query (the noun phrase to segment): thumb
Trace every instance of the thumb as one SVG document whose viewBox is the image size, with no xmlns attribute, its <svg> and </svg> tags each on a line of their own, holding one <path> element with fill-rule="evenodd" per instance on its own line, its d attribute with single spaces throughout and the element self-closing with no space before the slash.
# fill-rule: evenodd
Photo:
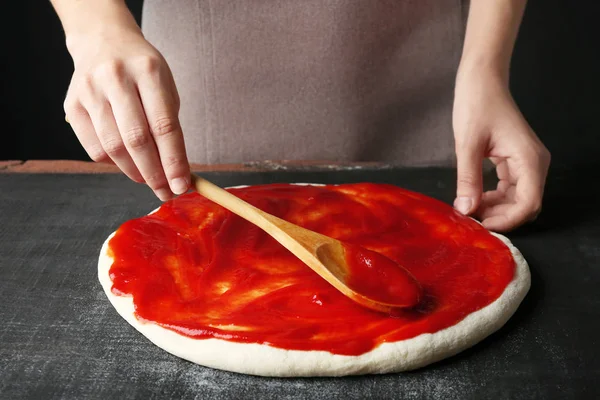
<svg viewBox="0 0 600 400">
<path fill-rule="evenodd" d="M 470 143 L 464 146 L 457 147 L 457 196 L 454 202 L 454 207 L 461 213 L 465 215 L 472 214 L 479 206 L 481 200 L 483 188 L 482 177 L 482 166 L 484 155 L 484 150 L 482 145 L 478 143 Z"/>
</svg>

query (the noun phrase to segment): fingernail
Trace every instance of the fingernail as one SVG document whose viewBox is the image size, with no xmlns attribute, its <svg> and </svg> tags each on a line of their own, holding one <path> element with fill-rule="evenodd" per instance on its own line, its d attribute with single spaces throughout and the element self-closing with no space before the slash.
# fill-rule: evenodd
<svg viewBox="0 0 600 400">
<path fill-rule="evenodd" d="M 461 213 L 465 215 L 467 215 L 470 211 L 472 207 L 473 203 L 472 199 L 468 197 L 466 197 L 460 196 L 462 197 L 457 197 L 454 203 L 454 207 Z"/>
<path fill-rule="evenodd" d="M 155 191 L 156 194 L 159 199 L 164 202 L 165 201 L 169 200 L 172 196 L 170 191 L 168 189 L 162 188 Z"/>
<path fill-rule="evenodd" d="M 178 195 L 185 193 L 188 190 L 189 186 L 189 182 L 187 179 L 179 177 L 172 180 L 170 185 L 173 192 L 174 193 Z"/>
</svg>

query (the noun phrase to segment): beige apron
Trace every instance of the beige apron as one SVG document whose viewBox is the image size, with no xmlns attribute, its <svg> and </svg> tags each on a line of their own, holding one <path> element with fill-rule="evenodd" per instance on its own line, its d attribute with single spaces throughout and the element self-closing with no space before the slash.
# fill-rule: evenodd
<svg viewBox="0 0 600 400">
<path fill-rule="evenodd" d="M 451 119 L 454 80 L 464 34 L 466 3 L 462 0 L 145 0 L 142 22 L 144 34 L 165 56 L 174 74 L 181 100 L 180 116 L 190 161 L 202 163 L 225 163 L 268 160 L 380 161 L 401 165 L 447 165 L 455 161 Z"/>
</svg>

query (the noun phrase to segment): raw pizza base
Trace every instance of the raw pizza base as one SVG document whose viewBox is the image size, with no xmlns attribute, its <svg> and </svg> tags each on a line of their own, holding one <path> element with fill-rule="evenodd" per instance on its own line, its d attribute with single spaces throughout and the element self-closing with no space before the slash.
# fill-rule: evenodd
<svg viewBox="0 0 600 400">
<path fill-rule="evenodd" d="M 136 318 L 132 296 L 119 296 L 111 292 L 112 283 L 108 272 L 114 260 L 108 255 L 108 243 L 114 233 L 103 243 L 99 259 L 98 270 L 99 280 L 109 300 L 117 311 L 125 320 L 157 346 L 176 356 L 207 367 L 252 375 L 286 377 L 333 376 L 391 373 L 417 369 L 456 354 L 476 344 L 503 326 L 514 313 L 530 288 L 530 274 L 527 262 L 517 248 L 505 236 L 491 232 L 509 247 L 516 264 L 514 277 L 499 298 L 487 306 L 470 314 L 455 325 L 431 334 L 422 334 L 413 338 L 394 342 L 383 343 L 372 350 L 357 356 L 339 355 L 324 351 L 287 350 L 256 343 L 240 343 L 217 339 L 192 339 L 150 322 L 141 321 Z"/>
</svg>

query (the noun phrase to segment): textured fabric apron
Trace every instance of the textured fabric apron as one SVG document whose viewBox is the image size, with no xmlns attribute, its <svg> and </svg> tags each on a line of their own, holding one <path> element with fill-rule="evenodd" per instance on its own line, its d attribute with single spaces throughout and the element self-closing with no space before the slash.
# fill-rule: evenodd
<svg viewBox="0 0 600 400">
<path fill-rule="evenodd" d="M 202 163 L 224 163 L 269 160 L 378 161 L 401 165 L 449 165 L 455 160 L 451 120 L 454 81 L 464 35 L 466 3 L 462 0 L 145 0 L 142 24 L 145 37 L 162 52 L 172 69 L 181 99 L 180 117 L 190 161 Z"/>
</svg>

